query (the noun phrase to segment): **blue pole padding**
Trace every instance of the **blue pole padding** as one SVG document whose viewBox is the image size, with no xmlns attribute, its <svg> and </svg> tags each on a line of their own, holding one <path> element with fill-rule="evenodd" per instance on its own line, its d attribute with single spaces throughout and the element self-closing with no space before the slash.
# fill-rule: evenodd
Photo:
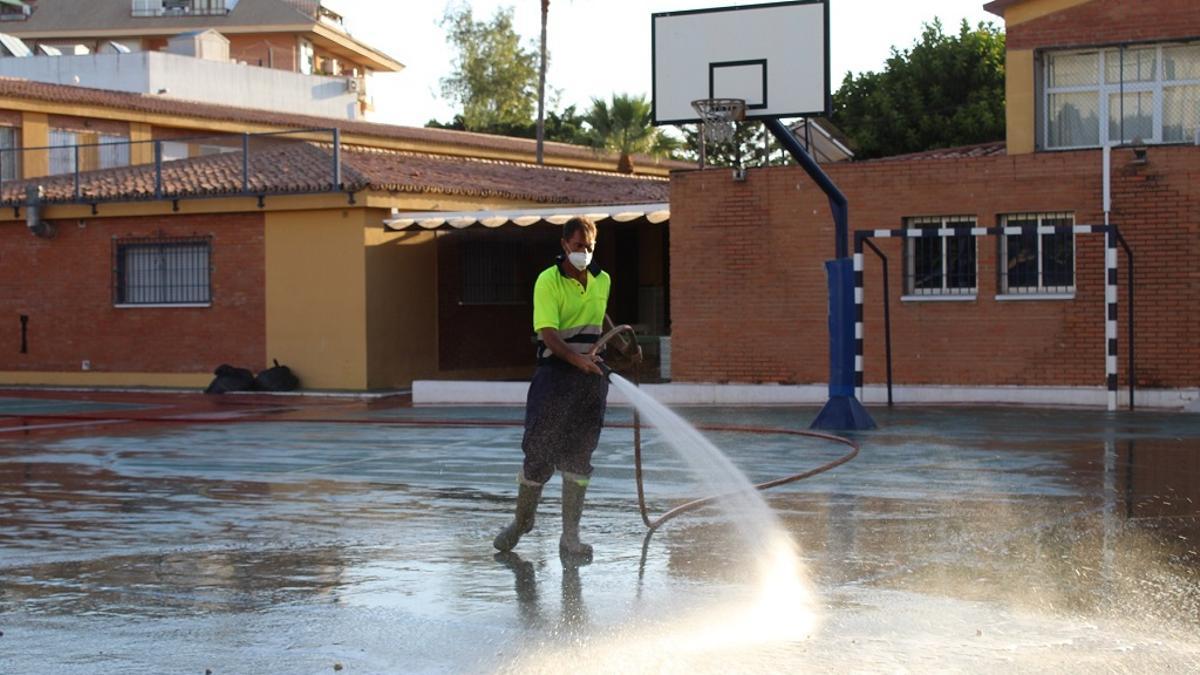
<svg viewBox="0 0 1200 675">
<path fill-rule="evenodd" d="M 853 332 L 854 304 L 853 285 L 854 275 L 851 258 L 836 259 L 825 262 L 829 292 L 828 324 L 830 340 L 830 361 L 829 396 L 854 396 L 854 349 Z"/>
<path fill-rule="evenodd" d="M 829 399 L 809 428 L 836 431 L 875 429 L 877 424 L 855 396 L 855 338 L 854 334 L 855 314 L 853 261 L 849 257 L 825 262 L 829 293 L 828 324 L 830 340 L 830 358 Z"/>
</svg>

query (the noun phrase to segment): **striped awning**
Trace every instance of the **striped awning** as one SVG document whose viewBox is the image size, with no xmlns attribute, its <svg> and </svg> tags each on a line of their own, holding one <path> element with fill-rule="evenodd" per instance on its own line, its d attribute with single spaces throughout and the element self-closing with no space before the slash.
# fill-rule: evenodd
<svg viewBox="0 0 1200 675">
<path fill-rule="evenodd" d="M 414 229 L 434 230 L 441 229 L 461 229 L 476 226 L 495 228 L 510 224 L 522 227 L 542 223 L 560 226 L 572 217 L 583 215 L 597 222 L 608 220 L 619 222 L 628 222 L 644 218 L 651 223 L 665 222 L 670 219 L 669 203 L 649 203 L 600 206 L 570 207 L 556 207 L 537 209 L 455 212 L 401 212 L 394 209 L 391 217 L 384 220 L 385 228 L 395 231 Z"/>
</svg>

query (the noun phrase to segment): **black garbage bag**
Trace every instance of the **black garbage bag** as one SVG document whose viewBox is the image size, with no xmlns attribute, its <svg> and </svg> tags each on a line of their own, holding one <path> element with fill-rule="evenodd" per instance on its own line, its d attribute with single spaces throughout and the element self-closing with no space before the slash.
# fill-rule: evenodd
<svg viewBox="0 0 1200 675">
<path fill-rule="evenodd" d="M 215 369 L 214 373 L 216 377 L 205 390 L 204 394 L 221 394 L 233 391 L 246 391 L 255 389 L 255 379 L 253 373 L 247 369 L 234 367 L 227 364 L 222 364 Z"/>
<path fill-rule="evenodd" d="M 280 392 L 294 391 L 299 388 L 299 378 L 286 366 L 280 365 L 277 360 L 273 360 L 274 366 L 259 373 L 255 379 L 255 384 L 258 389 L 263 391 Z"/>
</svg>

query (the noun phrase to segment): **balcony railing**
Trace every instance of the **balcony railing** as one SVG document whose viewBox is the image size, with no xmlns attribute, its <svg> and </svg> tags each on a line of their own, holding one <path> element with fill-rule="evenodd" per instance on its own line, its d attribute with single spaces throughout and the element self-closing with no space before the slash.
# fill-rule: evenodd
<svg viewBox="0 0 1200 675">
<path fill-rule="evenodd" d="M 343 190 L 340 130 L 325 128 L 135 141 L 117 141 L 21 148 L 0 147 L 0 206 L 18 208 L 29 205 L 29 187 L 36 187 L 42 195 L 38 203 L 91 204 L 148 200 L 173 200 L 238 196 L 264 197 L 281 194 L 311 194 L 335 192 Z"/>
<path fill-rule="evenodd" d="M 191 16 L 222 16 L 228 14 L 236 3 L 228 0 L 191 0 L 187 2 L 173 2 L 161 0 L 132 0 L 131 16 L 136 17 Z"/>
</svg>

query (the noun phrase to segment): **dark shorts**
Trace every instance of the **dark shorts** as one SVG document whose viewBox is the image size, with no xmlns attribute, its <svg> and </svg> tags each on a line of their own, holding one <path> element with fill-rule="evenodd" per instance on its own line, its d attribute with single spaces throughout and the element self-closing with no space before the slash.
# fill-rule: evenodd
<svg viewBox="0 0 1200 675">
<path fill-rule="evenodd" d="M 596 447 L 603 424 L 609 383 L 606 378 L 583 372 L 557 359 L 536 368 L 528 393 L 522 447 L 525 457 L 523 469 L 525 480 L 542 484 L 548 481 L 556 470 L 587 476 L 592 472 L 591 457 Z"/>
</svg>

